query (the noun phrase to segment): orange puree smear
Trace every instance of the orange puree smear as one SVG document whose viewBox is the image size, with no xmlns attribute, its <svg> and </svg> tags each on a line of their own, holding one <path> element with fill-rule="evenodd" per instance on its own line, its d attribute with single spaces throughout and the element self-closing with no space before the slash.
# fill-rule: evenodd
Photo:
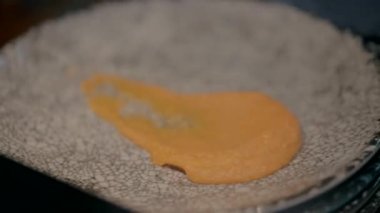
<svg viewBox="0 0 380 213">
<path fill-rule="evenodd" d="M 142 83 L 115 76 L 98 74 L 83 82 L 82 87 L 91 108 L 95 113 L 112 124 L 127 138 L 150 153 L 151 159 L 157 165 L 177 167 L 184 171 L 190 180 L 197 183 L 214 184 L 237 183 L 249 181 L 267 176 L 289 163 L 300 148 L 300 127 L 297 120 L 283 105 L 262 93 L 254 92 L 228 92 L 181 94 L 162 87 Z"/>
</svg>

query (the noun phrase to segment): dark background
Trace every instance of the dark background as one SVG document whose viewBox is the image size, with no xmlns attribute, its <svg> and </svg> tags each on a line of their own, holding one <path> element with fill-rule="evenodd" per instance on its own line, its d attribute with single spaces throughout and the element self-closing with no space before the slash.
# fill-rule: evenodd
<svg viewBox="0 0 380 213">
<path fill-rule="evenodd" d="M 0 47 L 17 36 L 21 34 L 31 27 L 45 20 L 52 18 L 58 17 L 66 13 L 85 8 L 93 4 L 108 1 L 106 0 L 0 0 Z"/>
<path fill-rule="evenodd" d="M 273 0 L 290 4 L 310 12 L 321 17 L 328 19 L 342 29 L 348 29 L 355 33 L 370 39 L 378 41 L 380 36 L 380 0 Z M 24 32 L 30 27 L 50 18 L 57 17 L 65 13 L 87 7 L 95 3 L 104 2 L 108 0 L 0 0 L 0 47 L 17 36 Z"/>
</svg>

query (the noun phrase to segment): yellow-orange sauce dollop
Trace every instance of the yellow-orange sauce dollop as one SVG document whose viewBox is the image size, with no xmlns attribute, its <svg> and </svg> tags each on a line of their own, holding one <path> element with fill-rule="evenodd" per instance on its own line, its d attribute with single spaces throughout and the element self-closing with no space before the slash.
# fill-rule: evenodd
<svg viewBox="0 0 380 213">
<path fill-rule="evenodd" d="M 300 127 L 297 120 L 283 105 L 262 93 L 254 92 L 229 92 L 186 94 L 180 94 L 161 87 L 142 83 L 115 76 L 98 74 L 83 82 L 82 87 L 91 108 L 98 115 L 112 124 L 127 138 L 150 153 L 151 160 L 158 165 L 170 165 L 183 169 L 191 181 L 198 183 L 212 184 L 245 182 L 267 176 L 289 163 L 300 148 Z"/>
</svg>

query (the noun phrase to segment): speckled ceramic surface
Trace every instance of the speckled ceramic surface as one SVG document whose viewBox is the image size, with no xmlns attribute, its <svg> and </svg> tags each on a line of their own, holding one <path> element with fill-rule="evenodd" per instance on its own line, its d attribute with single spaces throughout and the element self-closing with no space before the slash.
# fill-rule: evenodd
<svg viewBox="0 0 380 213">
<path fill-rule="evenodd" d="M 380 106 L 380 81 L 376 67 L 370 62 L 371 56 L 363 50 L 359 40 L 348 34 L 341 33 L 328 24 L 286 6 L 261 2 L 239 1 L 137 1 L 100 5 L 90 10 L 46 23 L 6 46 L 0 53 L 0 153 L 36 169 L 122 206 L 141 211 L 189 212 L 200 211 L 271 211 L 298 203 L 335 185 L 350 175 L 365 162 L 378 148 L 378 140 L 372 140 L 379 130 Z M 80 82 L 94 72 L 114 73 L 134 79 L 165 86 L 178 91 L 259 90 L 271 95 L 285 104 L 297 115 L 302 125 L 304 143 L 301 151 L 289 166 L 266 178 L 244 184 L 222 185 L 200 185 L 189 182 L 183 174 L 169 169 L 154 166 L 150 163 L 148 154 L 118 134 L 116 130 L 95 115 L 87 106 L 80 90 Z"/>
</svg>

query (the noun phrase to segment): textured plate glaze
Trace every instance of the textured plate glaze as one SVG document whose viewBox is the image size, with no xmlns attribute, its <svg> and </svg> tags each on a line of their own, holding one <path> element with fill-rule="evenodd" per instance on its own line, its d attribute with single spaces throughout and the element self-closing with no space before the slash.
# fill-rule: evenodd
<svg viewBox="0 0 380 213">
<path fill-rule="evenodd" d="M 328 24 L 286 6 L 261 2 L 235 1 L 134 1 L 121 3 L 107 4 L 42 25 L 5 47 L 0 54 L 0 153 L 45 173 L 120 205 L 141 211 L 237 211 L 243 210 L 272 211 L 296 204 L 319 194 L 344 180 L 364 164 L 378 148 L 378 140 L 374 139 L 374 134 L 379 130 L 380 104 L 380 80 L 375 66 L 370 62 L 371 56 L 362 49 L 359 41 L 350 35 L 341 33 Z M 266 178 L 243 184 L 221 185 L 200 185 L 189 182 L 185 175 L 167 168 L 158 167 L 150 164 L 148 154 L 118 134 L 114 128 L 99 118 L 87 107 L 79 83 L 96 71 L 116 74 L 186 92 L 233 90 L 259 90 L 271 95 L 286 104 L 299 118 L 303 128 L 303 148 L 289 166 Z"/>
</svg>

